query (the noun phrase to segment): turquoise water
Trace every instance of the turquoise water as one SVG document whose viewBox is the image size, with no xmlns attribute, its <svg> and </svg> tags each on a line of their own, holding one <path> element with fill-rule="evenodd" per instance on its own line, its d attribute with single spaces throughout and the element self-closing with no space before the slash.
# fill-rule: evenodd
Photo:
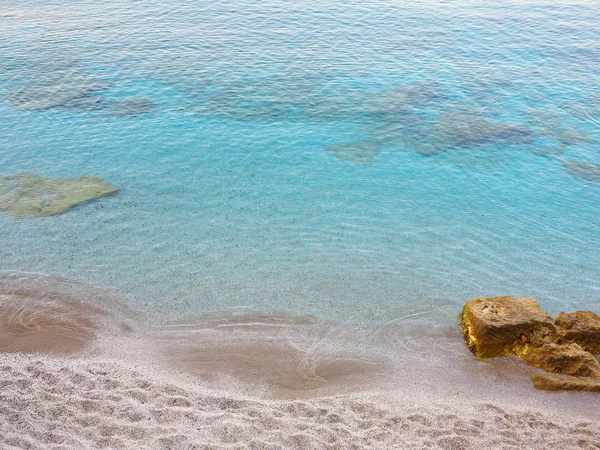
<svg viewBox="0 0 600 450">
<path fill-rule="evenodd" d="M 95 175 L 121 188 L 118 196 L 80 206 L 61 216 L 25 219 L 0 214 L 0 270 L 38 272 L 79 279 L 121 291 L 147 312 L 163 315 L 239 309 L 272 309 L 313 314 L 341 321 L 388 320 L 421 311 L 434 320 L 452 318 L 467 298 L 505 294 L 533 296 L 548 310 L 600 309 L 600 178 L 566 170 L 565 161 L 600 163 L 600 3 L 593 1 L 497 1 L 343 2 L 304 0 L 295 2 L 85 1 L 4 0 L 0 6 L 0 176 L 29 170 L 55 179 Z"/>
</svg>

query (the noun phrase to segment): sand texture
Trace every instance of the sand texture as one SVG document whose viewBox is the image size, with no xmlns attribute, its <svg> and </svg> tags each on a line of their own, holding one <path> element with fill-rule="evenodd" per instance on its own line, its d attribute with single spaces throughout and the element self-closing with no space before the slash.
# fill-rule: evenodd
<svg viewBox="0 0 600 450">
<path fill-rule="evenodd" d="M 493 448 L 516 449 L 597 449 L 600 442 L 600 425 L 596 422 L 549 417 L 540 412 L 520 410 L 505 410 L 491 404 L 473 404 L 460 408 L 448 405 L 417 404 L 375 395 L 351 395 L 292 401 L 269 401 L 232 394 L 224 394 L 171 382 L 164 376 L 148 374 L 122 364 L 88 361 L 71 361 L 33 356 L 3 355 L 0 359 L 1 392 L 0 397 L 0 447 L 4 449 L 128 448 L 147 449 L 397 449 L 439 448 L 444 449 Z"/>
<path fill-rule="evenodd" d="M 244 311 L 157 320 L 134 311 L 119 294 L 76 281 L 36 274 L 0 273 L 0 449 L 413 449 L 428 448 L 455 449 L 600 449 L 600 398 L 593 392 L 542 392 L 535 389 L 529 377 L 542 372 L 513 357 L 495 358 L 488 362 L 477 361 L 464 345 L 457 322 L 453 327 L 434 326 L 430 323 L 397 321 L 382 326 L 338 324 L 311 316 L 270 311 Z"/>
</svg>

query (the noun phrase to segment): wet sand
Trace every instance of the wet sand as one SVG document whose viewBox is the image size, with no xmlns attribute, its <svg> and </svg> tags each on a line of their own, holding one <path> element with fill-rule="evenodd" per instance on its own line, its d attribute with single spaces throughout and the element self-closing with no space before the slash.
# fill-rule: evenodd
<svg viewBox="0 0 600 450">
<path fill-rule="evenodd" d="M 117 294 L 70 280 L 30 274 L 0 275 L 0 448 L 206 448 L 297 449 L 396 448 L 596 448 L 600 438 L 600 413 L 597 394 L 571 392 L 553 393 L 535 391 L 528 377 L 537 371 L 515 359 L 505 358 L 486 363 L 477 362 L 466 349 L 456 327 L 401 321 L 385 326 L 338 324 L 309 316 L 276 312 L 237 312 L 153 321 L 131 310 Z"/>
</svg>

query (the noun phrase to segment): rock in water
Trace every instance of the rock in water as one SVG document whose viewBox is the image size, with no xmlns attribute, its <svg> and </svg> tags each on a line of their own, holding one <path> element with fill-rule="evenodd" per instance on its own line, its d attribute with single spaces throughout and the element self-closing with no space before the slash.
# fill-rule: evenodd
<svg viewBox="0 0 600 450">
<path fill-rule="evenodd" d="M 539 346 L 533 346 L 528 344 L 521 346 L 517 346 L 515 354 L 531 365 L 545 370 L 551 372 L 577 376 L 600 378 L 600 363 L 596 360 L 592 354 L 586 351 L 579 345 L 575 343 L 561 344 L 551 342 L 547 342 Z"/>
<path fill-rule="evenodd" d="M 563 166 L 571 175 L 575 176 L 587 181 L 598 182 L 600 183 L 600 166 L 592 164 L 586 162 L 576 161 L 564 161 Z"/>
<path fill-rule="evenodd" d="M 530 376 L 533 382 L 535 387 L 540 390 L 555 391 L 566 390 L 579 391 L 600 392 L 600 381 L 591 381 L 583 379 L 571 377 L 562 377 L 553 375 L 539 374 Z"/>
<path fill-rule="evenodd" d="M 577 343 L 592 354 L 600 354 L 600 316 L 590 311 L 577 311 L 570 313 L 561 312 L 556 320 L 556 324 L 559 336 L 566 341 Z"/>
<path fill-rule="evenodd" d="M 563 144 L 568 145 L 584 144 L 586 143 L 590 144 L 598 142 L 595 137 L 587 134 L 579 129 L 573 128 L 574 129 L 563 130 L 559 135 L 559 139 Z"/>
<path fill-rule="evenodd" d="M 550 372 L 583 377 L 600 378 L 600 363 L 589 350 L 598 354 L 600 347 L 600 316 L 590 311 L 579 311 L 567 314 L 562 312 L 555 322 L 549 315 L 541 310 L 538 303 L 533 298 L 505 297 L 471 299 L 465 304 L 461 317 L 462 330 L 469 349 L 479 358 L 509 355 L 516 355 L 528 364 Z M 536 388 L 546 390 L 600 390 L 600 383 L 556 377 L 546 377 L 537 375 L 532 377 Z"/>
<path fill-rule="evenodd" d="M 497 144 L 501 143 L 506 145 L 525 144 L 533 142 L 535 135 L 533 130 L 521 124 L 505 124 L 474 113 L 466 112 L 447 112 L 439 115 L 433 123 L 426 129 L 427 137 L 427 142 L 431 143 L 441 150 L 474 148 L 491 144 Z"/>
<path fill-rule="evenodd" d="M 536 146 L 531 149 L 531 151 L 534 155 L 541 156 L 555 156 L 563 154 L 566 150 L 565 146 L 557 145 L 553 146 L 549 145 L 547 146 Z"/>
<path fill-rule="evenodd" d="M 0 177 L 0 210 L 13 215 L 18 218 L 51 216 L 64 213 L 73 207 L 96 199 L 116 194 L 120 189 L 109 184 L 99 178 L 85 176 L 78 179 L 70 179 L 64 180 L 41 177 L 32 172 L 24 172 L 17 175 Z"/>
<path fill-rule="evenodd" d="M 130 97 L 117 102 L 116 102 L 111 106 L 111 110 L 112 114 L 118 117 L 138 115 L 142 114 L 146 114 L 154 112 L 154 107 L 153 103 L 149 100 L 145 98 Z"/>
<path fill-rule="evenodd" d="M 332 145 L 326 147 L 326 150 L 335 153 L 336 157 L 339 159 L 363 165 L 370 165 L 378 154 L 378 148 L 375 143 L 367 141 L 359 141 L 355 142 L 351 142 Z"/>
<path fill-rule="evenodd" d="M 554 324 L 552 318 L 546 313 L 541 310 L 539 305 L 533 298 L 509 297 L 495 297 L 491 298 L 481 298 L 467 301 L 461 315 L 461 323 L 464 336 L 470 350 L 479 358 L 484 358 L 514 354 L 513 348 L 517 342 L 521 341 L 523 335 L 528 335 L 536 331 L 544 330 L 550 333 L 554 333 Z"/>
<path fill-rule="evenodd" d="M 27 79 L 8 92 L 7 98 L 17 108 L 32 111 L 44 111 L 56 109 L 83 111 L 95 110 L 103 106 L 102 101 L 95 96 L 100 92 L 110 88 L 112 84 L 93 75 L 76 70 L 49 70 Z"/>
</svg>

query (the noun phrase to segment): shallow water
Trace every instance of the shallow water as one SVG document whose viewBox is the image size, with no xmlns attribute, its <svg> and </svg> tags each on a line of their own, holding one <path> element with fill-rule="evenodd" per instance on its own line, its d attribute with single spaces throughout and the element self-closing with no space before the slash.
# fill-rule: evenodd
<svg viewBox="0 0 600 450">
<path fill-rule="evenodd" d="M 87 377 L 100 377 L 106 381 L 101 395 L 108 394 L 127 371 L 136 372 L 138 388 L 147 389 L 144 373 L 154 382 L 164 378 L 180 386 L 193 386 L 207 393 L 225 396 L 233 404 L 242 398 L 266 401 L 364 398 L 379 404 L 391 402 L 401 406 L 456 407 L 467 413 L 474 405 L 517 406 L 561 418 L 596 420 L 600 418 L 596 396 L 581 392 L 550 393 L 536 390 L 529 379 L 532 374 L 543 372 L 514 357 L 496 358 L 485 362 L 476 360 L 466 347 L 456 325 L 440 325 L 414 316 L 407 320 L 349 325 L 308 315 L 277 311 L 230 311 L 157 320 L 131 308 L 127 299 L 115 292 L 70 279 L 21 272 L 0 274 L 0 355 L 5 362 L 0 371 L 26 370 L 36 380 L 40 364 L 54 364 L 52 380 L 57 381 L 78 365 L 105 366 L 87 371 Z M 4 398 L 7 410 L 11 412 L 26 392 Z M 31 380 L 14 384 L 5 372 L 2 380 L 9 387 L 27 387 Z M 73 407 L 73 398 L 64 393 L 54 397 Z M 144 403 L 146 396 L 136 390 L 131 397 Z M 101 415 L 97 419 L 104 422 L 111 414 Z M 30 403 L 52 404 L 47 399 Z M 0 427 L 9 423 L 0 419 Z"/>
<path fill-rule="evenodd" d="M 54 179 L 95 175 L 122 189 L 118 196 L 77 207 L 63 215 L 27 220 L 0 214 L 0 270 L 49 273 L 116 289 L 147 313 L 162 316 L 236 310 L 275 310 L 314 315 L 339 322 L 386 322 L 414 314 L 424 320 L 453 324 L 461 304 L 470 297 L 500 295 L 534 296 L 549 311 L 600 308 L 600 186 L 590 169 L 569 161 L 600 165 L 600 110 L 597 91 L 600 80 L 600 5 L 594 1 L 457 2 L 427 1 L 409 5 L 401 2 L 227 2 L 149 1 L 134 4 L 122 0 L 63 2 L 5 0 L 0 7 L 0 176 L 32 171 Z"/>
</svg>

